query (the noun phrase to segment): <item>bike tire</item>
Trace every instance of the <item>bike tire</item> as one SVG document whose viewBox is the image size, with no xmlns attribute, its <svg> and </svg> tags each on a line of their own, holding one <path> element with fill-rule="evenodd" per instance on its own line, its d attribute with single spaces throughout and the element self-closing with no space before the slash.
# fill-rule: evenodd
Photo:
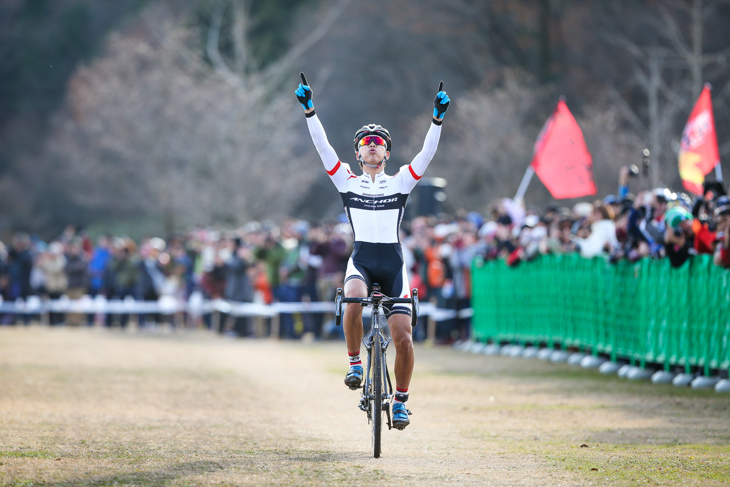
<svg viewBox="0 0 730 487">
<path fill-rule="evenodd" d="M 382 356 L 381 335 L 377 331 L 373 336 L 371 351 L 371 359 L 373 379 L 372 382 L 372 398 L 371 403 L 372 425 L 372 440 L 373 454 L 374 458 L 379 458 L 381 453 L 381 444 L 382 422 L 383 412 L 382 408 L 383 400 L 383 383 Z"/>
</svg>

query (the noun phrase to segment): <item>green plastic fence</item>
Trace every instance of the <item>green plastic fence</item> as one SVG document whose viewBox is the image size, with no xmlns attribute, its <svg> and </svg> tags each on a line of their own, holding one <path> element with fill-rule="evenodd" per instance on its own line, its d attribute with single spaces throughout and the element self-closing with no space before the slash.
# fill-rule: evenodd
<svg viewBox="0 0 730 487">
<path fill-rule="evenodd" d="M 515 267 L 509 267 L 501 260 L 483 262 L 475 260 L 472 271 L 473 287 L 473 330 L 475 340 L 501 343 L 540 344 L 562 348 L 576 348 L 586 353 L 609 355 L 612 360 L 627 359 L 633 364 L 643 366 L 648 362 L 661 364 L 667 369 L 673 366 L 684 366 L 688 372 L 694 367 L 702 368 L 708 376 L 711 369 L 730 369 L 730 271 L 715 266 L 707 255 L 693 257 L 680 268 L 672 268 L 668 260 L 643 259 L 636 263 L 624 262 L 610 263 L 604 258 L 585 259 L 576 254 L 543 256 Z"/>
</svg>

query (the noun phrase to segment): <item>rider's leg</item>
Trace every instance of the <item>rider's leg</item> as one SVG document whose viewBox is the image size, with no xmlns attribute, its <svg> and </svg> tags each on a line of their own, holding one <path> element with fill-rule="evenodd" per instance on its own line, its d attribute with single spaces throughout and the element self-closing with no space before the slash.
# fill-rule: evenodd
<svg viewBox="0 0 730 487">
<path fill-rule="evenodd" d="M 396 350 L 395 365 L 396 388 L 402 390 L 408 390 L 414 365 L 414 351 L 412 337 L 411 317 L 405 314 L 392 314 L 388 320 L 391 336 Z"/>
<path fill-rule="evenodd" d="M 361 305 L 356 303 L 347 303 L 345 307 L 343 321 L 344 330 L 348 353 L 350 354 L 359 352 L 363 334 L 362 318 L 363 310 Z M 356 278 L 346 282 L 344 289 L 345 297 L 351 298 L 353 297 L 362 298 L 367 296 L 367 286 L 365 282 Z"/>
<path fill-rule="evenodd" d="M 351 389 L 356 389 L 361 386 L 363 375 L 363 371 L 362 362 L 360 356 L 360 345 L 363 337 L 362 314 L 362 308 L 359 304 L 358 303 L 345 305 L 343 324 L 348 352 L 350 363 L 350 367 L 345 378 L 345 384 Z M 367 287 L 364 281 L 355 278 L 347 281 L 345 285 L 345 297 L 365 297 L 367 293 Z"/>
<path fill-rule="evenodd" d="M 388 321 L 391 334 L 396 349 L 395 366 L 396 388 L 395 400 L 392 406 L 392 421 L 395 428 L 401 430 L 408 426 L 410 422 L 408 417 L 409 413 L 404 404 L 408 397 L 408 389 L 414 365 L 414 354 L 412 338 L 411 319 L 407 314 L 392 314 Z"/>
</svg>

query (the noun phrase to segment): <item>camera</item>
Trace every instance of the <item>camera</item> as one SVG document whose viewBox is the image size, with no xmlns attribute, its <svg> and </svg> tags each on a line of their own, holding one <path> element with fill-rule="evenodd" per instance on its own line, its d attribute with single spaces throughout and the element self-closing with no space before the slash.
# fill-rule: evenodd
<svg viewBox="0 0 730 487">
<path fill-rule="evenodd" d="M 726 192 L 722 182 L 705 180 L 703 183 L 703 196 L 707 197 L 711 200 L 726 195 Z"/>
<path fill-rule="evenodd" d="M 639 176 L 640 172 L 639 168 L 636 164 L 632 164 L 629 168 L 629 171 L 628 175 L 633 178 Z"/>
<path fill-rule="evenodd" d="M 651 161 L 650 160 L 650 152 L 648 148 L 645 148 L 642 152 L 642 159 L 643 173 L 645 176 L 649 174 L 648 173 Z"/>
</svg>

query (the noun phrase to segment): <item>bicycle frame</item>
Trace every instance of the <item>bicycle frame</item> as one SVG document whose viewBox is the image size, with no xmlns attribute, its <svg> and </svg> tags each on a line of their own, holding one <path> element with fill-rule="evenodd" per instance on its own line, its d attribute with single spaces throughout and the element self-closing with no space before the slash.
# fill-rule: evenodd
<svg viewBox="0 0 730 487">
<path fill-rule="evenodd" d="M 361 398 L 359 408 L 367 413 L 369 423 L 373 421 L 372 412 L 370 405 L 370 401 L 377 400 L 376 395 L 373 391 L 371 384 L 375 380 L 370 371 L 374 368 L 374 364 L 371 363 L 378 354 L 372 353 L 373 347 L 380 346 L 381 352 L 380 356 L 382 376 L 381 383 L 385 386 L 380 401 L 382 410 L 386 411 L 388 429 L 392 429 L 390 410 L 389 406 L 394 397 L 392 385 L 388 369 L 386 357 L 386 352 L 391 339 L 384 337 L 381 331 L 380 320 L 382 304 L 373 302 L 372 305 L 371 322 L 371 326 L 367 336 L 363 337 L 362 342 L 368 351 L 367 363 L 365 377 L 365 381 Z"/>
<path fill-rule="evenodd" d="M 374 282 L 371 296 L 364 298 L 344 298 L 342 289 L 337 289 L 336 302 L 335 321 L 337 326 L 341 325 L 343 303 L 354 303 L 371 308 L 371 326 L 369 331 L 362 341 L 368 351 L 367 365 L 365 371 L 361 397 L 358 408 L 366 412 L 368 419 L 368 423 L 373 425 L 373 451 L 375 459 L 380 456 L 380 446 L 382 423 L 382 412 L 386 413 L 388 429 L 392 429 L 392 422 L 390 405 L 394 397 L 393 388 L 388 369 L 386 357 L 386 352 L 391 339 L 384 337 L 381 331 L 380 320 L 383 304 L 407 303 L 412 304 L 413 308 L 411 323 L 413 327 L 417 324 L 419 312 L 418 294 L 417 289 L 413 289 L 411 298 L 393 298 L 383 295 L 378 284 Z"/>
</svg>

